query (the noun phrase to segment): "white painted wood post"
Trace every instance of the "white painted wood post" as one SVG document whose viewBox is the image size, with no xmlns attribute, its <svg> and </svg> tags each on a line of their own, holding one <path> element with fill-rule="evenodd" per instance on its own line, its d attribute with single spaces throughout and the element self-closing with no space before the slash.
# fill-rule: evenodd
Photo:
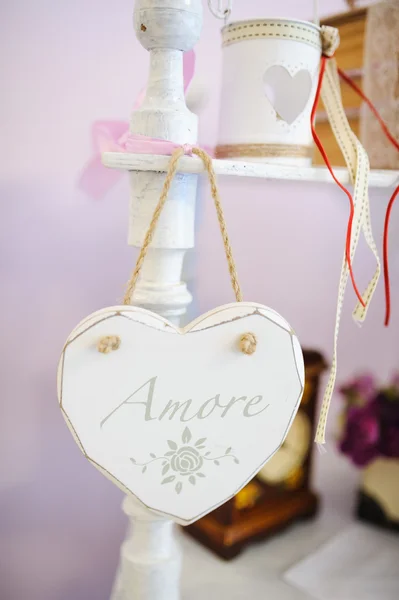
<svg viewBox="0 0 399 600">
<path fill-rule="evenodd" d="M 126 496 L 123 503 L 123 509 L 130 521 L 126 538 L 122 546 L 120 560 L 111 600 L 180 600 L 181 551 L 174 535 L 175 524 L 171 521 L 156 515 L 144 507 L 132 497 Z"/>
<path fill-rule="evenodd" d="M 183 85 L 183 52 L 191 49 L 199 38 L 202 26 L 202 0 L 136 0 L 134 16 L 135 31 L 140 42 L 150 52 L 151 60 L 147 95 L 140 109 L 132 114 L 130 132 L 170 140 L 177 143 L 197 143 L 197 117 L 186 108 Z M 183 261 L 186 251 L 194 245 L 194 222 L 197 175 L 178 174 L 173 184 L 150 249 L 144 263 L 141 276 L 131 302 L 154 311 L 178 324 L 185 313 L 192 299 L 185 283 L 181 281 Z M 150 512 L 131 497 L 126 497 L 122 507 L 130 521 L 129 529 L 121 550 L 121 559 L 111 600 L 179 600 L 181 554 L 173 535 L 174 523 Z M 129 245 L 141 247 L 153 211 L 160 196 L 165 174 L 151 172 L 130 172 L 131 187 Z"/>
</svg>

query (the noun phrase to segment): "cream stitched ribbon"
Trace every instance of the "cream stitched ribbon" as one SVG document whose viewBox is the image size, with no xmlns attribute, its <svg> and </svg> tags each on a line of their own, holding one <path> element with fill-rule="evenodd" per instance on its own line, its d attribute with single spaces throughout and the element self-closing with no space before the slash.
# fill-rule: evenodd
<svg viewBox="0 0 399 600">
<path fill-rule="evenodd" d="M 353 197 L 355 207 L 350 248 L 351 261 L 356 252 L 361 230 L 377 264 L 375 272 L 362 297 L 366 307 L 359 302 L 353 313 L 354 320 L 360 324 L 365 320 L 367 312 L 379 279 L 381 268 L 377 248 L 373 237 L 370 218 L 370 208 L 368 191 L 369 173 L 369 162 L 367 154 L 363 147 L 351 129 L 343 107 L 338 74 L 335 58 L 330 58 L 327 63 L 322 88 L 322 97 L 333 132 L 342 152 L 350 174 L 351 180 L 354 186 Z M 340 276 L 333 347 L 333 356 L 330 374 L 323 400 L 316 432 L 315 440 L 316 444 L 324 444 L 327 418 L 336 379 L 337 369 L 337 351 L 339 330 L 345 292 L 349 275 L 348 265 L 344 254 Z M 339 42 L 339 32 L 329 27 L 322 27 L 323 52 L 328 56 L 332 56 Z"/>
</svg>

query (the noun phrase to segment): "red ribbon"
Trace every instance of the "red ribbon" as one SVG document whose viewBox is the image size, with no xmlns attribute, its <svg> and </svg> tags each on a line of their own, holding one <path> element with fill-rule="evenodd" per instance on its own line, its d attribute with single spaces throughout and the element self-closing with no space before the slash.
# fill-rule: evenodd
<svg viewBox="0 0 399 600">
<path fill-rule="evenodd" d="M 326 63 L 329 57 L 322 55 L 320 69 L 318 84 L 311 114 L 311 128 L 314 141 L 319 150 L 330 173 L 335 182 L 339 187 L 348 197 L 350 204 L 350 212 L 347 229 L 345 253 L 351 279 L 354 290 L 362 306 L 365 307 L 365 303 L 359 291 L 356 283 L 354 277 L 350 253 L 353 220 L 354 214 L 354 203 L 353 198 L 349 190 L 339 181 L 335 175 L 331 164 L 321 141 L 315 129 L 315 118 L 320 98 L 323 79 L 326 67 Z"/>
<path fill-rule="evenodd" d="M 327 60 L 330 58 L 322 54 L 319 78 L 316 94 L 311 114 L 311 128 L 314 141 L 319 150 L 330 173 L 337 185 L 342 189 L 349 199 L 350 205 L 350 214 L 348 222 L 345 253 L 353 287 L 358 298 L 362 305 L 366 306 L 360 294 L 355 281 L 351 262 L 350 249 L 354 211 L 354 205 L 353 198 L 348 189 L 339 182 L 334 173 L 332 167 L 322 143 L 315 130 L 315 117 L 320 98 L 323 79 Z M 385 318 L 385 326 L 389 325 L 391 310 L 391 302 L 388 249 L 389 235 L 389 223 L 394 202 L 399 193 L 399 184 L 394 191 L 389 201 L 385 217 L 383 243 L 383 263 L 385 294 L 386 307 Z M 362 99 L 366 103 L 377 119 L 385 135 L 395 148 L 399 151 L 399 142 L 393 137 L 375 106 L 359 87 L 354 83 L 350 77 L 338 68 L 339 75 Z"/>
<path fill-rule="evenodd" d="M 399 184 L 394 191 L 390 199 L 387 207 L 384 225 L 383 244 L 383 261 L 384 279 L 386 306 L 385 321 L 385 326 L 389 325 L 391 313 L 391 302 L 389 268 L 388 248 L 389 236 L 389 223 L 394 202 L 399 193 Z M 387 138 L 399 152 L 399 143 L 390 132 L 380 114 L 370 100 L 348 75 L 338 68 L 338 72 L 340 76 L 362 99 L 365 102 L 377 119 L 383 131 Z"/>
</svg>

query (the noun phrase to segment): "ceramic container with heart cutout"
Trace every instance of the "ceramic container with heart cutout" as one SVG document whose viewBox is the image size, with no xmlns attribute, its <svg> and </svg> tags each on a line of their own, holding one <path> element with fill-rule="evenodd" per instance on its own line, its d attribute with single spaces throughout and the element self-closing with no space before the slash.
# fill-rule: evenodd
<svg viewBox="0 0 399 600">
<path fill-rule="evenodd" d="M 266 19 L 230 23 L 222 30 L 223 66 L 220 121 L 217 154 L 218 158 L 238 158 L 303 166 L 311 164 L 313 149 L 310 121 L 310 116 L 317 86 L 321 49 L 320 27 L 310 22 L 281 19 Z"/>
</svg>

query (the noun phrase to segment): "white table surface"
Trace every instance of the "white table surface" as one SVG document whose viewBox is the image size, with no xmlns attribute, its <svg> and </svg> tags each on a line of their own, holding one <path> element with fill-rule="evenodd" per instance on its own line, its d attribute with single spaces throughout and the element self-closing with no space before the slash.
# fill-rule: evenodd
<svg viewBox="0 0 399 600">
<path fill-rule="evenodd" d="M 314 600 L 312 597 L 283 581 L 285 571 L 305 557 L 314 552 L 328 540 L 353 522 L 353 509 L 358 480 L 358 474 L 337 455 L 334 449 L 330 448 L 326 454 L 316 456 L 315 475 L 316 486 L 323 491 L 322 506 L 318 517 L 313 521 L 301 523 L 291 527 L 275 537 L 248 547 L 234 561 L 226 562 L 218 558 L 189 537 L 182 534 L 180 536 L 184 551 L 183 584 L 183 600 L 220 600 L 224 598 L 230 600 Z"/>
<path fill-rule="evenodd" d="M 126 529 L 126 522 L 119 508 L 122 494 L 89 465 L 80 475 L 81 456 L 77 447 L 72 454 L 75 461 L 68 474 L 67 482 L 71 487 L 69 493 L 62 481 L 50 489 L 43 484 L 51 476 L 56 477 L 57 460 L 52 471 L 49 465 L 43 467 L 42 486 L 37 483 L 3 491 L 0 496 L 0 600 L 109 600 L 120 548 Z M 293 526 L 272 538 L 248 547 L 234 560 L 226 563 L 181 531 L 178 535 L 183 548 L 182 600 L 314 600 L 311 596 L 297 589 L 283 580 L 284 573 L 294 565 L 320 548 L 330 539 L 353 524 L 353 510 L 359 474 L 346 460 L 338 455 L 331 444 L 326 455 L 315 454 L 315 489 L 321 491 L 321 510 L 317 519 Z M 70 448 L 70 435 L 66 431 L 63 438 L 66 448 Z M 380 596 L 374 600 L 388 600 Z"/>
</svg>

